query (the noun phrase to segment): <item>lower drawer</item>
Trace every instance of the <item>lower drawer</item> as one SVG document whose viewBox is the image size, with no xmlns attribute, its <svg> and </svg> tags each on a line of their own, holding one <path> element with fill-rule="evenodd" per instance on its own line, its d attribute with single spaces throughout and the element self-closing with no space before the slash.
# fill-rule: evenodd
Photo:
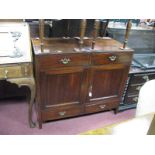
<svg viewBox="0 0 155 155">
<path fill-rule="evenodd" d="M 113 109 L 118 107 L 119 103 L 117 102 L 108 102 L 110 103 L 98 104 L 94 104 L 86 105 L 85 108 L 85 113 L 90 113 L 102 111 Z"/>
<path fill-rule="evenodd" d="M 42 121 L 54 120 L 59 119 L 70 117 L 80 115 L 82 114 L 82 110 L 81 106 L 73 106 L 67 107 L 69 106 L 65 106 L 60 108 L 59 107 L 55 108 L 52 109 L 52 108 L 45 110 L 43 110 L 41 114 L 42 114 Z"/>
</svg>

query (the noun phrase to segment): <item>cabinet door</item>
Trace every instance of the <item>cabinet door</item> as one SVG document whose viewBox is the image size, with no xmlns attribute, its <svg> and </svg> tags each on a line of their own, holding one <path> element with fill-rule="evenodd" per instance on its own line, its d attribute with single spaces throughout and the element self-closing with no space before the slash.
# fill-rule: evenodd
<svg viewBox="0 0 155 155">
<path fill-rule="evenodd" d="M 87 104 L 94 103 L 100 103 L 114 102 L 116 101 L 119 102 L 122 95 L 126 80 L 128 75 L 129 67 L 122 64 L 116 64 L 114 65 L 107 65 L 97 66 L 93 66 L 90 71 L 90 77 L 89 88 L 87 98 Z M 101 101 L 103 102 L 100 102 Z"/>
<path fill-rule="evenodd" d="M 83 90 L 84 86 L 85 75 L 84 77 L 85 72 L 83 68 L 81 67 L 68 67 L 64 68 L 60 68 L 44 70 L 44 71 L 40 73 L 40 92 L 42 105 L 43 107 L 42 108 L 58 107 L 62 106 L 63 107 L 67 105 L 68 106 L 77 105 L 82 104 L 82 96 L 84 89 Z"/>
</svg>

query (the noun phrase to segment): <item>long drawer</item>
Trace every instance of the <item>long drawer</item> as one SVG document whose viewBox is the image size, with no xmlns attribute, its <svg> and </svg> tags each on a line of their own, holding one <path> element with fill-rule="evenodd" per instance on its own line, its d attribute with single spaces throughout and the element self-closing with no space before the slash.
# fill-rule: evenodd
<svg viewBox="0 0 155 155">
<path fill-rule="evenodd" d="M 0 79 L 16 78 L 27 77 L 32 75 L 32 68 L 31 64 L 20 64 L 22 65 L 17 65 L 7 66 L 3 65 L 3 67 L 1 64 L 0 69 Z"/>
</svg>

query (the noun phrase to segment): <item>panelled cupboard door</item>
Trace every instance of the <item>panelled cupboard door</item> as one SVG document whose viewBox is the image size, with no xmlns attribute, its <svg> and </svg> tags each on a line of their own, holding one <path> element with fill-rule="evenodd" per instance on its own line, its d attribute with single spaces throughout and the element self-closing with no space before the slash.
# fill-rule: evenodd
<svg viewBox="0 0 155 155">
<path fill-rule="evenodd" d="M 47 69 L 40 73 L 40 88 L 42 93 L 41 96 L 41 102 L 43 107 L 42 108 L 44 109 L 52 107 L 58 107 L 68 105 L 77 105 L 82 104 L 83 94 L 83 90 L 85 82 L 84 83 L 85 77 L 85 73 L 84 68 L 80 67 L 65 67 L 67 68 L 63 68 Z"/>
<path fill-rule="evenodd" d="M 106 65 L 96 66 L 92 66 L 89 73 L 90 75 L 89 88 L 87 96 L 87 104 L 96 103 L 98 103 L 95 101 L 103 101 L 104 104 L 104 101 L 119 101 L 123 92 L 122 92 L 126 79 L 128 74 L 127 73 L 129 69 L 129 67 L 122 64 L 115 64 L 113 65 Z"/>
</svg>

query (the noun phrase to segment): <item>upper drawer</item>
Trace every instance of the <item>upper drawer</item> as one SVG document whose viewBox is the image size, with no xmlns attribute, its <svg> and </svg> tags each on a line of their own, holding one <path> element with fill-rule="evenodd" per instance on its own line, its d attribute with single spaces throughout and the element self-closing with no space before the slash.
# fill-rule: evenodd
<svg viewBox="0 0 155 155">
<path fill-rule="evenodd" d="M 146 73 L 144 74 L 135 74 L 132 76 L 131 83 L 134 84 L 142 84 L 150 80 L 155 79 L 155 73 Z"/>
<path fill-rule="evenodd" d="M 36 56 L 37 65 L 39 65 L 39 68 L 42 69 L 48 69 L 50 67 L 57 67 L 74 66 L 79 66 L 88 65 L 90 62 L 90 56 L 87 54 L 60 54 L 54 55 L 55 54 L 51 55 L 42 55 Z"/>
<path fill-rule="evenodd" d="M 2 65 L 4 66 L 0 66 L 0 79 L 16 78 L 27 77 L 32 75 L 32 65 L 30 64 L 24 64 L 19 65 L 15 65 L 9 66 Z"/>
<path fill-rule="evenodd" d="M 92 62 L 93 65 L 112 64 L 119 63 L 130 64 L 132 59 L 132 53 L 128 53 L 127 51 L 127 53 L 123 52 L 116 52 L 112 53 L 93 53 L 91 58 Z"/>
</svg>

